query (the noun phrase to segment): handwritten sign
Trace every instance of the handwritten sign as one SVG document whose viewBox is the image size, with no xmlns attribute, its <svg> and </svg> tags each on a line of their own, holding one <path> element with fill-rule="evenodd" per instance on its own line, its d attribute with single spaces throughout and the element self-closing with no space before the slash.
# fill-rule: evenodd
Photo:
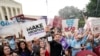
<svg viewBox="0 0 100 56">
<path fill-rule="evenodd" d="M 68 20 L 63 20 L 62 23 L 63 30 L 67 32 L 69 31 L 73 31 L 77 29 L 78 27 L 78 19 L 66 19 Z"/>
</svg>

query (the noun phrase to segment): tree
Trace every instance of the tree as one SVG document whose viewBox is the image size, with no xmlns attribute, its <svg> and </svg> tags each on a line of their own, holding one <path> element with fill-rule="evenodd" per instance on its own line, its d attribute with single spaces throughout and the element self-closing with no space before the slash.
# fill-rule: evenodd
<svg viewBox="0 0 100 56">
<path fill-rule="evenodd" d="M 93 17 L 100 17 L 100 0 L 90 0 L 90 2 L 87 6 L 87 13 L 88 15 L 86 16 Z"/>
<path fill-rule="evenodd" d="M 80 18 L 82 15 L 80 10 L 79 9 L 72 6 L 68 7 L 70 6 L 66 6 L 66 7 L 60 10 L 59 13 L 60 16 L 65 19 L 74 18 L 72 17 L 76 18 Z"/>
</svg>

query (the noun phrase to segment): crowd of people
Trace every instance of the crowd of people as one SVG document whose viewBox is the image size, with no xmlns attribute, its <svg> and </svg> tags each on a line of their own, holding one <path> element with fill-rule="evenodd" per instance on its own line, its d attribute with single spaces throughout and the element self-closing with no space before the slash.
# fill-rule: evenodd
<svg viewBox="0 0 100 56">
<path fill-rule="evenodd" d="M 35 38 L 31 41 L 25 41 L 24 37 L 22 40 L 15 38 L 12 36 L 6 37 L 6 39 L 1 41 L 2 42 L 0 46 L 0 56 L 77 56 L 77 53 L 81 51 L 88 50 L 91 52 L 93 52 L 93 55 L 91 54 L 87 54 L 86 56 L 99 56 L 98 53 L 95 52 L 94 48 L 98 46 L 100 46 L 100 36 L 99 32 L 98 34 L 92 34 L 91 30 L 89 29 L 81 31 L 81 32 L 78 30 L 66 32 L 61 30 L 62 29 L 56 28 L 51 28 L 50 30 L 48 26 L 47 28 L 49 29 L 46 29 L 46 36 L 41 38 L 33 37 Z"/>
</svg>

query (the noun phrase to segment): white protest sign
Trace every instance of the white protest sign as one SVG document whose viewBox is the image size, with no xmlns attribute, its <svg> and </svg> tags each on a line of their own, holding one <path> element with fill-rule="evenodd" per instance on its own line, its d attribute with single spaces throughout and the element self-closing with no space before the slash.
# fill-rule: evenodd
<svg viewBox="0 0 100 56">
<path fill-rule="evenodd" d="M 93 17 L 89 17 L 86 21 L 85 25 L 84 26 L 85 31 L 87 29 L 91 29 L 91 20 L 96 19 Z"/>
<path fill-rule="evenodd" d="M 41 20 L 29 22 L 24 23 L 22 28 L 23 30 L 23 35 L 25 36 L 26 40 L 26 41 L 30 41 L 34 39 L 35 37 L 39 38 L 45 36 L 46 34 L 45 30 L 44 30 L 46 26 L 45 20 L 43 19 Z"/>
<path fill-rule="evenodd" d="M 17 24 L 13 24 L 6 26 L 2 27 L 0 30 L 0 36 L 3 37 L 15 35 L 19 35 L 17 34 L 20 33 L 21 29 L 20 25 L 16 23 Z"/>
<path fill-rule="evenodd" d="M 97 34 L 95 33 L 100 33 L 100 18 L 95 18 L 91 20 L 91 29 L 92 33 Z"/>
<path fill-rule="evenodd" d="M 62 21 L 62 25 L 63 31 L 69 32 L 67 31 L 73 31 L 77 29 L 78 29 L 78 23 L 79 19 L 67 19 Z"/>
<path fill-rule="evenodd" d="M 6 21 L 0 20 L 0 26 L 2 27 L 10 25 L 16 23 L 15 21 L 9 20 L 4 20 Z"/>
</svg>

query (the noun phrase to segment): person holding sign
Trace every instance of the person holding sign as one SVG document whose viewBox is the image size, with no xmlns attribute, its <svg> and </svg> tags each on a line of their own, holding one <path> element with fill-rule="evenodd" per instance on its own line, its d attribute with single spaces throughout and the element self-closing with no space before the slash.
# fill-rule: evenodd
<svg viewBox="0 0 100 56">
<path fill-rule="evenodd" d="M 62 56 L 62 49 L 63 51 L 62 46 L 60 43 L 61 35 L 59 34 L 54 34 L 54 40 L 50 42 L 50 56 Z"/>
<path fill-rule="evenodd" d="M 81 36 L 82 35 L 77 35 L 73 41 L 71 42 L 72 52 L 72 56 L 75 56 L 77 52 L 80 52 L 84 47 L 81 45 L 83 44 L 81 38 L 80 40 Z"/>
</svg>

